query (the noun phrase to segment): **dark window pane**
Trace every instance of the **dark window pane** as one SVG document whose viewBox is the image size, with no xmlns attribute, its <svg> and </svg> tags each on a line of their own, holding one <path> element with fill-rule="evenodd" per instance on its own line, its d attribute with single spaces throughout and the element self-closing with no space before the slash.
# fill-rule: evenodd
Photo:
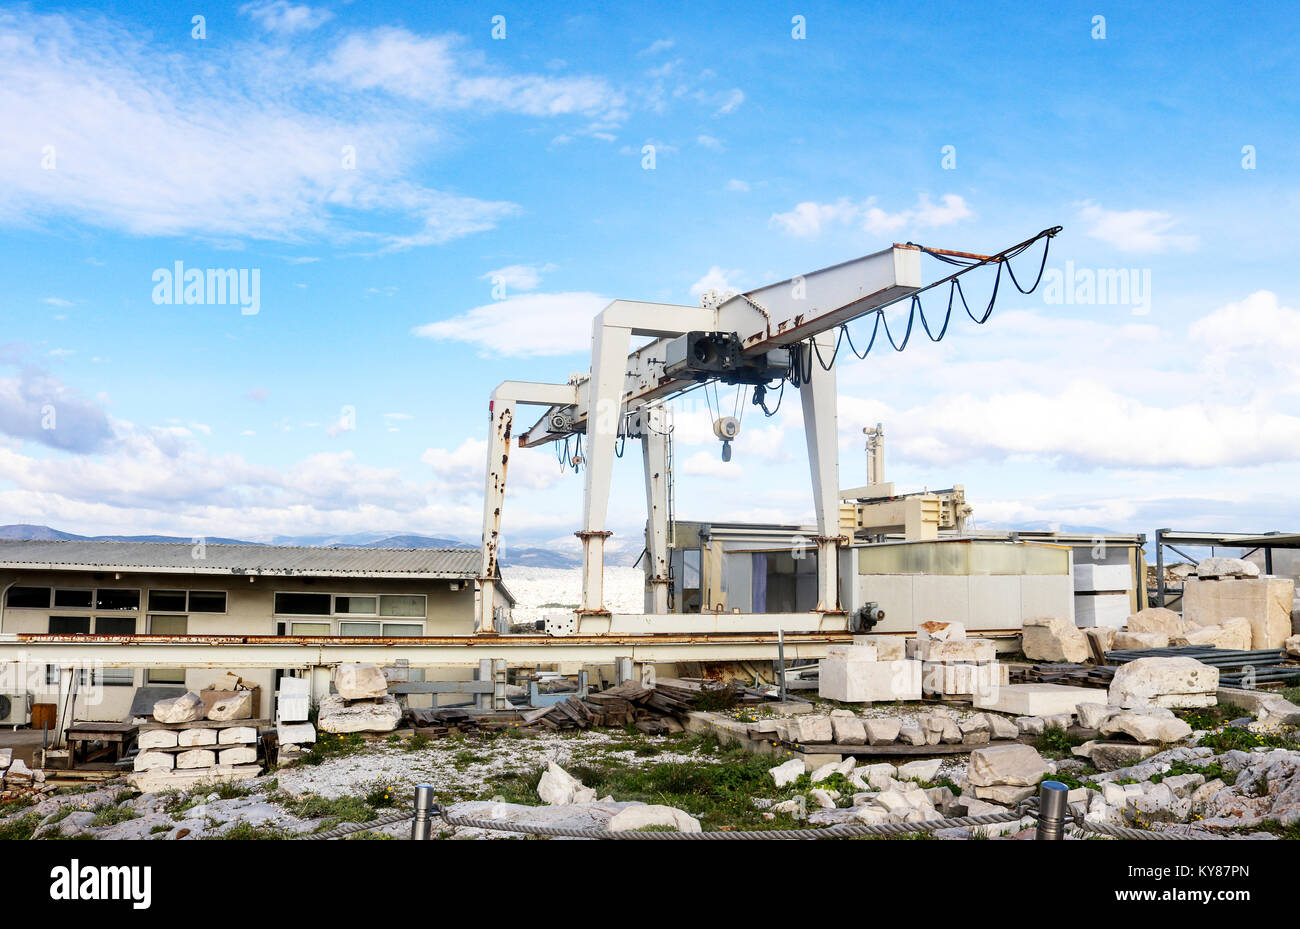
<svg viewBox="0 0 1300 929">
<path fill-rule="evenodd" d="M 112 668 L 98 669 L 93 672 L 93 683 L 100 686 L 132 686 L 134 682 L 134 670 L 129 668 L 120 669 Z"/>
<path fill-rule="evenodd" d="M 375 597 L 343 596 L 336 596 L 335 601 L 335 612 L 339 614 L 375 614 L 377 610 Z"/>
<path fill-rule="evenodd" d="M 16 586 L 9 589 L 6 599 L 6 605 L 10 607 L 31 608 L 49 608 L 51 588 L 47 587 L 24 587 Z"/>
<path fill-rule="evenodd" d="M 96 609 L 101 610 L 139 610 L 139 591 L 132 589 L 101 588 L 97 590 Z"/>
<path fill-rule="evenodd" d="M 89 590 L 67 589 L 54 589 L 54 608 L 83 608 L 90 609 L 93 605 L 93 592 Z"/>
<path fill-rule="evenodd" d="M 96 633 L 102 635 L 134 635 L 136 630 L 136 621 L 134 617 L 96 617 L 95 626 Z"/>
<path fill-rule="evenodd" d="M 189 591 L 189 612 L 225 613 L 226 608 L 226 591 Z"/>
<path fill-rule="evenodd" d="M 149 611 L 173 612 L 186 612 L 186 592 L 182 590 L 178 591 L 166 590 L 150 590 L 148 597 L 148 607 Z"/>
<path fill-rule="evenodd" d="M 276 593 L 275 598 L 275 612 L 279 614 L 306 615 L 330 615 L 331 605 L 331 594 L 303 593 Z"/>
<path fill-rule="evenodd" d="M 81 617 L 77 616 L 67 617 L 51 616 L 49 622 L 49 634 L 88 634 L 90 630 L 90 617 Z"/>
<path fill-rule="evenodd" d="M 185 670 L 181 668 L 170 669 L 152 668 L 146 670 L 146 682 L 155 684 L 166 683 L 185 684 L 186 678 Z"/>
</svg>

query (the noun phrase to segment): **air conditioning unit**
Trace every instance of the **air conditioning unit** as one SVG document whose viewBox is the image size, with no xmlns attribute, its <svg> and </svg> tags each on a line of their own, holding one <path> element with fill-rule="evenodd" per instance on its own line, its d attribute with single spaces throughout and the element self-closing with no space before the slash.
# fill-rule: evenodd
<svg viewBox="0 0 1300 929">
<path fill-rule="evenodd" d="M 32 703 L 31 697 L 26 694 L 0 694 L 0 725 L 9 725 L 16 726 L 30 724 Z"/>
</svg>

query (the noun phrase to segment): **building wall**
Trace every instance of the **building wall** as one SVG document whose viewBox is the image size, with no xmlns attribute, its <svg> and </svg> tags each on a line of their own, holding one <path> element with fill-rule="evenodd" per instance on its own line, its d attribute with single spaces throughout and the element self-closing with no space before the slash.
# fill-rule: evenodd
<svg viewBox="0 0 1300 929">
<path fill-rule="evenodd" d="M 0 572 L 0 590 L 7 593 L 0 601 L 4 605 L 10 586 L 34 586 L 58 588 L 126 588 L 140 590 L 140 610 L 133 612 L 103 611 L 57 607 L 34 609 L 0 606 L 0 633 L 49 633 L 51 616 L 85 616 L 93 619 L 98 617 L 135 618 L 136 634 L 153 632 L 151 616 L 172 616 L 180 614 L 150 614 L 147 609 L 149 590 L 226 591 L 225 614 L 186 612 L 186 634 L 238 634 L 275 635 L 281 622 L 291 634 L 293 622 L 331 622 L 331 634 L 339 634 L 337 618 L 277 616 L 274 611 L 275 592 L 326 593 L 344 595 L 389 594 L 426 596 L 426 616 L 422 619 L 392 619 L 400 623 L 424 622 L 424 635 L 468 635 L 473 633 L 474 582 L 462 580 L 459 591 L 452 591 L 447 580 L 340 578 L 296 578 L 253 576 L 203 576 L 168 574 L 122 574 L 63 571 Z M 79 688 L 72 719 L 119 721 L 127 717 L 136 688 L 146 683 L 146 671 L 135 669 L 130 686 L 96 686 L 92 680 Z M 186 670 L 184 684 L 189 690 L 202 690 L 227 670 L 260 687 L 259 717 L 273 717 L 274 670 L 229 668 Z M 59 703 L 59 685 L 47 682 L 43 668 L 27 668 L 22 681 L 0 680 L 0 693 L 31 693 L 35 703 Z M 427 680 L 472 680 L 472 668 L 432 666 L 423 670 Z M 413 698 L 413 705 L 428 704 L 431 698 Z M 374 617 L 353 617 L 360 622 Z"/>
</svg>

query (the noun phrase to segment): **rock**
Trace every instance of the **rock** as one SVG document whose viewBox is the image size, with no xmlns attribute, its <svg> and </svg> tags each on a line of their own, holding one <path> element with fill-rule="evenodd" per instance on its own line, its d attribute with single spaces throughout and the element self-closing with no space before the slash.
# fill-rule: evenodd
<svg viewBox="0 0 1300 929">
<path fill-rule="evenodd" d="M 650 827 L 668 827 L 680 833 L 698 833 L 702 831 L 699 821 L 682 810 L 673 807 L 661 805 L 639 805 L 628 807 L 615 815 L 610 819 L 607 827 L 610 832 L 633 831 Z"/>
<path fill-rule="evenodd" d="M 1191 626 L 1221 625 L 1230 618 L 1247 617 L 1252 627 L 1252 650 L 1282 649 L 1287 638 L 1300 632 L 1293 624 L 1292 615 L 1295 593 L 1295 581 L 1290 577 L 1269 577 L 1211 580 L 1189 579 L 1184 586 L 1182 605 L 1184 617 Z"/>
<path fill-rule="evenodd" d="M 1109 688 L 1109 702 L 1124 707 L 1150 703 L 1166 707 L 1207 706 L 1216 704 L 1215 692 L 1218 685 L 1219 672 L 1217 668 L 1184 657 L 1145 657 L 1118 666 Z"/>
<path fill-rule="evenodd" d="M 1008 806 L 1013 805 L 1036 794 L 1039 788 L 1033 786 L 993 785 L 995 786 L 978 786 L 973 788 L 976 798 Z"/>
<path fill-rule="evenodd" d="M 859 774 L 865 778 L 868 785 L 871 789 L 878 791 L 892 790 L 897 788 L 896 776 L 898 772 L 893 765 L 886 763 L 880 763 L 866 766 L 859 770 Z"/>
<path fill-rule="evenodd" d="M 1017 717 L 1015 721 L 1019 735 L 1041 735 L 1044 731 L 1046 727 L 1043 717 L 1035 716 L 1028 716 L 1024 717 Z"/>
<path fill-rule="evenodd" d="M 1079 703 L 1076 708 L 1080 726 L 1089 729 L 1097 729 L 1110 717 L 1122 711 L 1121 707 L 1107 704 L 1095 703 Z"/>
<path fill-rule="evenodd" d="M 1126 734 L 1139 743 L 1150 744 L 1160 744 L 1180 741 L 1190 736 L 1192 732 L 1190 725 L 1180 719 L 1166 718 L 1130 711 L 1122 711 L 1106 719 L 1099 729 L 1100 735 L 1108 737 L 1118 734 Z"/>
<path fill-rule="evenodd" d="M 1218 777 L 1199 786 L 1191 795 L 1193 810 L 1202 811 L 1211 798 L 1221 790 L 1225 789 L 1227 785 Z"/>
<path fill-rule="evenodd" d="M 1120 631 L 1115 634 L 1114 649 L 1119 650 L 1162 648 L 1168 647 L 1170 643 L 1170 636 L 1162 632 L 1142 632 Z"/>
<path fill-rule="evenodd" d="M 834 809 L 836 806 L 835 801 L 839 796 L 838 792 L 832 790 L 814 789 L 810 791 L 810 795 L 816 804 L 823 809 Z"/>
<path fill-rule="evenodd" d="M 176 731 L 167 729 L 146 729 L 139 732 L 137 738 L 137 747 L 141 750 L 176 747 L 178 743 L 178 735 Z"/>
<path fill-rule="evenodd" d="M 183 730 L 177 733 L 176 745 L 180 747 L 197 747 L 217 744 L 218 738 L 217 729 L 206 729 L 192 728 Z"/>
<path fill-rule="evenodd" d="M 1211 557 L 1198 562 L 1196 569 L 1197 578 L 1221 577 L 1252 578 L 1259 577 L 1260 571 L 1257 565 L 1244 559 L 1223 557 Z"/>
<path fill-rule="evenodd" d="M 891 744 L 897 740 L 901 732 L 902 724 L 900 720 L 895 718 L 884 718 L 880 719 L 866 719 L 862 721 L 866 743 L 872 745 L 880 745 Z"/>
<path fill-rule="evenodd" d="M 871 805 L 858 805 L 851 810 L 851 819 L 858 824 L 877 825 L 889 823 L 889 814 L 881 808 Z"/>
<path fill-rule="evenodd" d="M 1095 640 L 1099 651 L 1103 654 L 1114 649 L 1117 630 L 1109 625 L 1084 628 L 1084 632 L 1087 637 Z"/>
<path fill-rule="evenodd" d="M 222 745 L 251 744 L 257 741 L 257 729 L 250 726 L 233 726 L 224 728 L 218 731 L 217 743 Z M 314 741 L 314 729 L 311 739 L 291 739 L 288 741 Z M 311 729 L 311 725 L 307 723 L 307 729 Z"/>
<path fill-rule="evenodd" d="M 467 801 L 451 805 L 447 811 L 453 815 L 466 818 L 543 825 L 574 829 L 604 829 L 620 811 L 644 805 L 636 802 L 596 802 L 551 806 L 538 806 L 487 801 Z M 485 834 L 495 838 L 501 837 L 504 833 L 493 832 Z"/>
<path fill-rule="evenodd" d="M 1252 642 L 1252 628 L 1249 620 L 1243 617 L 1228 618 L 1218 625 L 1209 625 L 1190 628 L 1183 634 L 1171 637 L 1170 644 L 1174 646 L 1205 646 L 1223 649 L 1250 650 Z"/>
<path fill-rule="evenodd" d="M 1187 625 L 1180 614 L 1170 609 L 1158 607 L 1148 607 L 1128 617 L 1127 628 L 1130 633 L 1158 633 L 1167 636 L 1182 634 Z M 1117 635 L 1116 648 L 1120 648 Z"/>
<path fill-rule="evenodd" d="M 899 779 L 914 780 L 924 782 L 931 782 L 938 774 L 942 763 L 940 759 L 924 759 L 905 763 L 899 766 L 897 770 Z"/>
<path fill-rule="evenodd" d="M 784 787 L 795 782 L 801 776 L 805 773 L 805 765 L 801 759 L 793 759 L 768 770 L 773 778 L 777 787 Z"/>
<path fill-rule="evenodd" d="M 172 753 L 145 750 L 137 753 L 134 760 L 134 771 L 159 770 L 173 770 L 175 760 Z"/>
<path fill-rule="evenodd" d="M 916 722 L 910 722 L 902 725 L 899 731 L 899 739 L 904 742 L 914 746 L 918 746 L 927 744 L 926 734 Z"/>
<path fill-rule="evenodd" d="M 304 723 L 280 723 L 277 727 L 277 734 L 279 743 L 282 749 L 287 744 L 307 744 L 316 742 L 316 731 L 310 722 Z"/>
<path fill-rule="evenodd" d="M 338 696 L 345 700 L 358 700 L 384 697 L 387 693 L 387 682 L 380 667 L 370 663 L 346 663 L 339 665 L 335 673 L 334 686 Z"/>
<path fill-rule="evenodd" d="M 218 753 L 218 764 L 225 766 L 231 766 L 257 763 L 257 751 L 254 746 L 238 745 L 221 749 Z"/>
<path fill-rule="evenodd" d="M 1084 633 L 1069 620 L 1051 617 L 1036 617 L 1025 620 L 1022 629 L 1022 650 L 1026 657 L 1032 660 L 1056 662 L 1083 663 L 1089 659 L 1090 653 Z"/>
<path fill-rule="evenodd" d="M 833 739 L 833 729 L 829 716 L 815 716 L 811 714 L 793 717 L 787 722 L 788 740 L 793 743 L 830 743 Z"/>
<path fill-rule="evenodd" d="M 1128 742 L 1110 742 L 1094 740 L 1073 748 L 1072 753 L 1078 757 L 1087 758 L 1099 771 L 1110 771 L 1128 766 L 1148 758 L 1159 750 L 1157 746 L 1147 745 Z"/>
<path fill-rule="evenodd" d="M 224 721 L 250 718 L 254 715 L 253 694 L 252 690 L 238 690 L 229 696 L 216 700 L 208 709 L 207 718 L 216 721 Z"/>
<path fill-rule="evenodd" d="M 977 787 L 998 786 L 1035 786 L 1049 771 L 1048 766 L 1035 749 L 1027 745 L 1009 745 L 977 749 L 971 753 L 967 771 L 967 779 L 970 784 Z"/>
<path fill-rule="evenodd" d="M 907 639 L 900 635 L 876 634 L 872 635 L 854 635 L 852 644 L 876 647 L 877 653 L 877 660 L 881 662 L 891 662 L 904 659 Z"/>
<path fill-rule="evenodd" d="M 183 752 L 177 753 L 175 760 L 175 767 L 179 770 L 213 767 L 216 763 L 216 755 L 214 751 L 207 749 L 193 749 Z"/>
<path fill-rule="evenodd" d="M 561 806 L 573 804 L 589 803 L 597 799 L 596 791 L 583 785 L 552 760 L 540 779 L 537 791 L 540 799 L 545 803 L 552 806 Z"/>
<path fill-rule="evenodd" d="M 1293 657 L 1300 657 L 1300 635 L 1293 635 L 1285 640 L 1284 647 L 1287 654 Z"/>
<path fill-rule="evenodd" d="M 318 726 L 321 731 L 336 733 L 365 732 L 386 732 L 395 729 L 402 716 L 402 710 L 393 696 L 389 695 L 375 702 L 366 701 L 347 703 L 338 695 L 332 695 L 321 701 L 318 714 Z"/>
<path fill-rule="evenodd" d="M 32 782 L 34 776 L 32 771 L 23 759 L 13 759 L 5 770 L 4 783 L 7 788 L 24 787 Z"/>
<path fill-rule="evenodd" d="M 0 750 L 0 772 L 6 769 L 11 765 L 13 758 L 13 748 L 4 748 Z"/>
<path fill-rule="evenodd" d="M 875 806 L 891 814 L 904 814 L 911 810 L 911 806 L 901 790 L 893 789 L 880 792 L 873 801 Z"/>
<path fill-rule="evenodd" d="M 1162 781 L 1178 798 L 1185 798 L 1192 797 L 1197 789 L 1204 785 L 1205 781 L 1204 775 L 1193 773 L 1165 777 Z"/>
<path fill-rule="evenodd" d="M 1019 728 L 1015 722 L 993 713 L 985 713 L 984 717 L 988 725 L 991 740 L 1007 740 L 1019 738 Z"/>
<path fill-rule="evenodd" d="M 206 712 L 205 704 L 197 692 L 190 691 L 180 696 L 159 701 L 154 704 L 153 713 L 155 720 L 162 723 L 184 723 L 203 719 Z"/>
<path fill-rule="evenodd" d="M 839 763 L 835 762 L 831 762 L 820 766 L 810 774 L 810 783 L 817 784 L 833 775 L 841 773 Z"/>
<path fill-rule="evenodd" d="M 854 745 L 865 744 L 867 736 L 864 721 L 850 713 L 847 717 L 837 716 L 833 712 L 831 720 L 834 743 L 839 744 Z"/>
<path fill-rule="evenodd" d="M 961 641 L 966 639 L 966 631 L 963 623 L 954 621 L 936 621 L 921 622 L 917 626 L 917 638 L 930 641 Z"/>
</svg>

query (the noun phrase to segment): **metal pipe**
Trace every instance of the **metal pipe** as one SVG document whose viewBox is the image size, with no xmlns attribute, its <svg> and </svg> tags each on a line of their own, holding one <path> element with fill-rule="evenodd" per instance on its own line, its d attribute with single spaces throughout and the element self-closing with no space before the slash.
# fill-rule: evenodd
<svg viewBox="0 0 1300 929">
<path fill-rule="evenodd" d="M 432 835 L 432 810 L 434 806 L 434 786 L 427 784 L 421 784 L 416 787 L 414 806 L 414 815 L 411 838 L 415 840 L 430 840 Z"/>
<path fill-rule="evenodd" d="M 1068 806 L 1067 802 L 1068 792 L 1067 786 L 1057 781 L 1045 781 L 1040 784 L 1038 819 L 1036 835 L 1037 840 L 1062 840 L 1064 835 L 1064 825 L 1067 815 Z"/>
</svg>

